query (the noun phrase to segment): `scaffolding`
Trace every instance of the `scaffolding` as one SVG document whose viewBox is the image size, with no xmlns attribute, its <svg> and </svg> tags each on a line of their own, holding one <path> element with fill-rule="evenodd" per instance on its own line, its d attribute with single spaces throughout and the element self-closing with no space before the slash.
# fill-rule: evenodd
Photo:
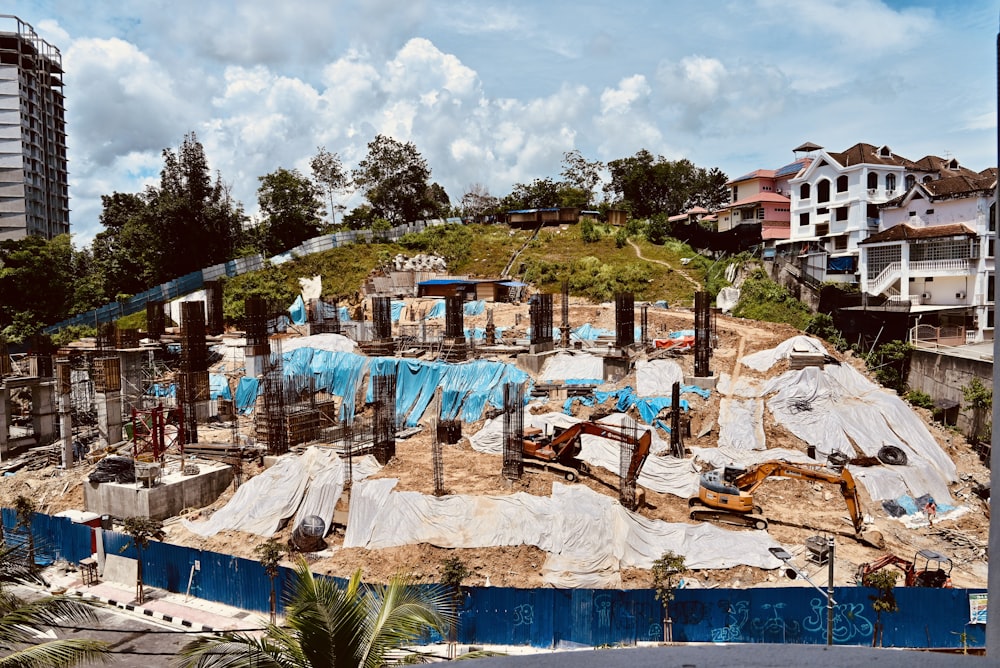
<svg viewBox="0 0 1000 668">
<path fill-rule="evenodd" d="M 699 290 L 695 295 L 695 314 L 694 376 L 704 378 L 711 376 L 709 361 L 711 355 L 712 321 L 708 293 Z"/>
<path fill-rule="evenodd" d="M 204 282 L 204 287 L 206 292 L 207 308 L 206 331 L 213 336 L 222 334 L 224 330 L 223 309 L 223 285 L 221 281 L 217 280 L 213 280 Z"/>
<path fill-rule="evenodd" d="M 268 454 L 279 455 L 287 453 L 289 448 L 288 435 L 285 422 L 285 400 L 282 350 L 280 340 L 275 340 L 268 367 L 264 376 L 263 415 L 264 427 L 263 432 L 266 436 Z M 261 433 L 260 424 L 261 417 L 258 413 L 258 433 Z"/>
<path fill-rule="evenodd" d="M 504 385 L 503 406 L 503 463 L 502 474 L 505 479 L 514 481 L 522 478 L 524 471 L 523 457 L 524 439 L 524 398 L 522 385 L 515 383 L 508 383 Z"/>
<path fill-rule="evenodd" d="M 391 298 L 387 296 L 372 296 L 373 322 L 373 337 L 375 341 L 390 341 L 392 338 L 392 311 Z"/>
<path fill-rule="evenodd" d="M 671 455 L 680 459 L 684 459 L 686 455 L 681 425 L 681 417 L 682 409 L 680 403 L 680 381 L 675 381 L 672 386 L 672 400 L 670 418 L 670 425 L 671 429 L 670 438 Z"/>
<path fill-rule="evenodd" d="M 560 345 L 565 348 L 570 347 L 570 332 L 569 309 L 569 281 L 563 281 L 562 286 L 561 315 Z"/>
<path fill-rule="evenodd" d="M 151 301 L 146 304 L 147 337 L 158 341 L 165 331 L 165 317 L 163 303 L 159 301 Z"/>
</svg>

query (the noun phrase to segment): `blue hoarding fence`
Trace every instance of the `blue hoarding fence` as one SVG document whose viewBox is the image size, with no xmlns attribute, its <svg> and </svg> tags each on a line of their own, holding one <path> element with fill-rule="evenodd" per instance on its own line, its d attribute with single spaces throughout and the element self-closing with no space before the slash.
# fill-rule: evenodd
<svg viewBox="0 0 1000 668">
<path fill-rule="evenodd" d="M 490 587 L 467 587 L 460 610 L 459 642 L 473 644 L 524 645 L 547 648 L 612 646 L 661 641 L 663 632 L 663 610 L 653 590 L 563 589 L 525 589 Z M 678 589 L 670 607 L 674 642 L 826 644 L 827 630 L 826 598 L 809 587 L 743 589 Z M 268 612 L 271 583 L 262 566 L 255 560 L 153 541 L 142 553 L 144 580 L 148 586 L 185 594 L 190 577 L 190 593 L 196 597 L 262 613 Z M 985 625 L 969 623 L 983 590 L 896 587 L 898 612 L 881 614 L 884 646 L 915 648 L 953 648 L 985 646 Z M 76 563 L 91 555 L 92 532 L 101 532 L 105 553 L 132 558 L 139 556 L 127 535 L 74 523 L 68 518 L 34 514 L 31 524 L 39 564 L 61 559 Z M 839 587 L 835 589 L 833 643 L 837 645 L 870 646 L 878 617 L 872 607 L 873 588 Z M 10 543 L 26 542 L 27 535 L 12 509 L 1 510 L 5 539 Z M 294 569 L 281 567 L 274 583 L 279 594 L 279 611 L 283 609 L 282 593 L 290 590 Z"/>
</svg>

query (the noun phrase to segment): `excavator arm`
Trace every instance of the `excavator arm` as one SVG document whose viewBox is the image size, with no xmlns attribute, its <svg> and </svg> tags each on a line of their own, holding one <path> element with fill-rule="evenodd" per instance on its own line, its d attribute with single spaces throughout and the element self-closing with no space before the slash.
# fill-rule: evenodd
<svg viewBox="0 0 1000 668">
<path fill-rule="evenodd" d="M 624 430 L 588 421 L 574 424 L 553 437 L 547 444 L 547 448 L 552 451 L 552 460 L 557 461 L 565 465 L 571 465 L 580 451 L 580 437 L 585 434 L 591 435 L 628 444 L 634 444 L 635 448 L 627 472 L 627 482 L 632 483 L 637 479 L 643 465 L 649 454 L 651 443 L 651 434 L 647 429 L 635 436 Z"/>
</svg>

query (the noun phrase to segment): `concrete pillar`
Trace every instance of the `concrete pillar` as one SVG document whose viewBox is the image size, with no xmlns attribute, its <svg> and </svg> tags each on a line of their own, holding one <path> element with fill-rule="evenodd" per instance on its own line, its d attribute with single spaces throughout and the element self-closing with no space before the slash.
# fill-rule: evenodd
<svg viewBox="0 0 1000 668">
<path fill-rule="evenodd" d="M 99 435 L 104 446 L 118 444 L 122 439 L 122 413 L 121 394 L 120 390 L 95 393 L 97 408 L 97 418 Z"/>
<path fill-rule="evenodd" d="M 41 382 L 31 388 L 32 398 L 32 421 L 36 442 L 40 445 L 46 445 L 56 440 L 58 433 L 57 410 L 55 398 L 55 380 L 50 380 L 45 382 Z"/>
<path fill-rule="evenodd" d="M 10 408 L 10 393 L 8 388 L 0 383 L 0 459 L 3 459 L 9 452 L 8 447 L 10 420 L 11 411 Z"/>
<path fill-rule="evenodd" d="M 910 260 L 910 244 L 905 242 L 902 246 L 900 269 L 900 294 L 902 299 L 909 300 L 910 296 L 910 284 L 909 280 L 910 272 L 909 268 Z"/>
</svg>

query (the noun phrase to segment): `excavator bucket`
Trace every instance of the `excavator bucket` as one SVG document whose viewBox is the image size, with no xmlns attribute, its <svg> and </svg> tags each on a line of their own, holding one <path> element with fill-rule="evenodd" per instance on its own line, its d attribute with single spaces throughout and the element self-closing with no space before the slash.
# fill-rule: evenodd
<svg viewBox="0 0 1000 668">
<path fill-rule="evenodd" d="M 877 549 L 885 549 L 885 541 L 883 535 L 878 530 L 872 530 L 870 531 L 863 532 L 858 535 L 859 541 L 864 544 Z"/>
</svg>

